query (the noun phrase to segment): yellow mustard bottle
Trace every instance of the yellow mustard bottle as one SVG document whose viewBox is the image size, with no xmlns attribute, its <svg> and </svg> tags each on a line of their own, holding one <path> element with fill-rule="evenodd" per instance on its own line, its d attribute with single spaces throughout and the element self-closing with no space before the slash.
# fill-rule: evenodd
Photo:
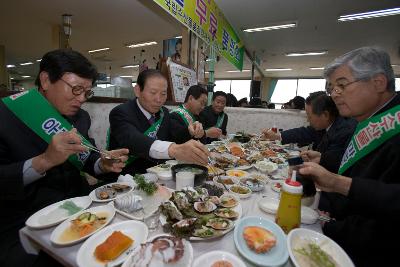
<svg viewBox="0 0 400 267">
<path fill-rule="evenodd" d="M 301 183 L 296 180 L 296 174 L 294 170 L 291 178 L 286 179 L 281 189 L 281 193 L 279 205 L 278 210 L 276 214 L 275 222 L 279 225 L 287 235 L 292 229 L 300 227 L 301 219 L 301 200 L 303 192 L 303 188 Z"/>
</svg>

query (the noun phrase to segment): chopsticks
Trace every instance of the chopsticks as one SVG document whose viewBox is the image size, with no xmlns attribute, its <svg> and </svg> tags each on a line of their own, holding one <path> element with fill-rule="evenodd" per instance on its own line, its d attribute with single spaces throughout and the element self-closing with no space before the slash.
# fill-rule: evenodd
<svg viewBox="0 0 400 267">
<path fill-rule="evenodd" d="M 103 156 L 105 159 L 110 160 L 116 161 L 120 161 L 120 159 L 115 157 L 109 153 L 103 150 L 101 150 L 91 145 L 81 142 L 81 145 L 88 149 L 89 150 L 96 152 Z"/>
</svg>

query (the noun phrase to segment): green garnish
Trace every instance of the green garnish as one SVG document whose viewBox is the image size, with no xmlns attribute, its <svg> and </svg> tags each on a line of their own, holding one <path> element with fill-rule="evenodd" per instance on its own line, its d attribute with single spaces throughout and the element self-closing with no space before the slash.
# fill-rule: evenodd
<svg viewBox="0 0 400 267">
<path fill-rule="evenodd" d="M 66 210 L 67 210 L 68 214 L 68 215 L 72 215 L 80 211 L 81 209 L 82 211 L 82 208 L 78 206 L 73 202 L 68 200 L 69 201 L 65 201 L 61 206 L 60 204 L 60 208 L 62 208 Z"/>
<path fill-rule="evenodd" d="M 143 190 L 147 195 L 153 195 L 157 190 L 157 186 L 155 182 L 148 182 L 146 181 L 144 176 L 139 174 L 136 174 L 133 178 L 137 185 L 139 190 Z"/>
<path fill-rule="evenodd" d="M 312 243 L 310 243 L 306 245 L 308 246 L 300 249 L 295 249 L 296 252 L 305 256 L 310 260 L 313 265 L 310 266 L 327 267 L 335 267 L 336 265 L 331 256 L 330 256 L 317 245 L 318 244 Z"/>
</svg>

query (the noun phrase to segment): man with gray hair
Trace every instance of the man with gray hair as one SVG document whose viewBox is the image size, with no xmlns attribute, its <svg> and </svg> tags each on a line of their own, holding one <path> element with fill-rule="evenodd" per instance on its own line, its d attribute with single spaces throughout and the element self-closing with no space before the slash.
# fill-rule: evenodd
<svg viewBox="0 0 400 267">
<path fill-rule="evenodd" d="M 326 67 L 324 74 L 328 82 L 327 91 L 332 97 L 339 111 L 340 115 L 355 118 L 358 122 L 357 127 L 342 159 L 338 174 L 331 173 L 314 162 L 306 162 L 299 172 L 304 175 L 311 175 L 317 186 L 324 191 L 337 193 L 343 200 L 331 205 L 330 216 L 336 219 L 324 224 L 323 233 L 335 240 L 350 256 L 357 266 L 382 266 L 383 261 L 391 262 L 397 258 L 397 245 L 400 239 L 400 231 L 396 230 L 400 222 L 400 214 L 396 212 L 387 212 L 399 207 L 400 203 L 394 201 L 393 194 L 386 194 L 390 185 L 399 187 L 400 179 L 400 96 L 395 93 L 395 79 L 389 56 L 386 52 L 378 48 L 364 47 L 352 51 L 336 59 Z M 387 209 L 388 202 L 392 205 L 393 209 Z"/>
</svg>

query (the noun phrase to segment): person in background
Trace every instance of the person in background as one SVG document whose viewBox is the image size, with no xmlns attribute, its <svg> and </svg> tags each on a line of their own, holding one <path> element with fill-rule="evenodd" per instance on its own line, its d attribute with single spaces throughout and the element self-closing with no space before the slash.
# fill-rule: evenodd
<svg viewBox="0 0 400 267">
<path fill-rule="evenodd" d="M 231 107 L 236 107 L 238 106 L 238 102 L 236 97 L 232 94 L 231 93 L 227 93 L 227 97 L 226 106 Z"/>
<path fill-rule="evenodd" d="M 176 144 L 175 141 L 179 139 L 177 127 L 171 119 L 168 109 L 163 106 L 167 98 L 167 81 L 160 71 L 149 69 L 139 74 L 134 90 L 136 98 L 129 101 L 116 107 L 111 111 L 109 116 L 110 126 L 110 148 L 128 147 L 134 156 L 130 158 L 129 164 L 124 168 L 123 173 L 145 173 L 147 168 L 154 166 L 163 162 L 167 159 L 175 158 L 175 159 L 202 165 L 206 165 L 208 161 L 208 151 L 204 145 L 197 141 L 191 140 L 182 144 Z"/>
<path fill-rule="evenodd" d="M 261 108 L 263 107 L 262 104 L 261 98 L 257 97 L 253 97 L 253 99 L 252 97 L 249 103 L 249 107 Z"/>
<path fill-rule="evenodd" d="M 204 129 L 206 129 L 207 137 L 207 143 L 218 140 L 218 138 L 222 137 L 227 135 L 227 129 L 226 131 L 228 120 L 228 115 L 224 111 L 226 105 L 227 99 L 227 94 L 221 91 L 213 92 L 212 103 L 210 106 L 205 107 L 203 111 L 200 114 L 200 120 L 202 124 Z"/>
<path fill-rule="evenodd" d="M 206 134 L 201 123 L 199 120 L 199 114 L 204 108 L 207 103 L 207 90 L 199 85 L 194 85 L 189 88 L 186 95 L 184 103 L 177 108 L 171 111 L 170 117 L 176 127 L 175 129 L 177 138 L 176 137 L 177 143 L 183 143 L 192 139 L 204 139 L 201 141 L 205 142 Z"/>
<path fill-rule="evenodd" d="M 171 59 L 177 62 L 181 62 L 182 45 L 182 40 L 180 39 L 178 40 L 177 41 L 175 45 L 175 52 L 172 56 Z"/>
<path fill-rule="evenodd" d="M 328 79 L 327 91 L 331 96 L 337 107 L 341 116 L 352 117 L 358 121 L 358 126 L 345 152 L 337 175 L 312 162 L 306 163 L 300 170 L 301 174 L 311 176 L 322 190 L 330 191 L 334 190 L 345 197 L 346 202 L 340 202 L 337 208 L 333 206 L 329 212 L 331 217 L 336 219 L 324 224 L 323 229 L 324 234 L 336 241 L 349 255 L 357 266 L 382 266 L 382 258 L 387 262 L 396 262 L 398 258 L 398 242 L 400 238 L 400 233 L 397 229 L 400 222 L 399 213 L 384 213 L 385 217 L 378 210 L 389 211 L 398 207 L 397 197 L 393 197 L 393 190 L 398 189 L 400 184 L 400 119 L 400 97 L 395 91 L 395 78 L 389 55 L 379 48 L 363 47 L 347 53 L 337 58 L 325 68 L 324 75 Z M 321 181 L 328 181 L 328 186 Z M 388 204 L 394 207 L 387 208 Z M 374 190 L 378 191 L 371 194 Z"/>
<path fill-rule="evenodd" d="M 304 98 L 300 96 L 297 96 L 293 98 L 291 102 L 291 107 L 289 108 L 293 109 L 304 110 L 305 108 L 305 100 Z"/>
<path fill-rule="evenodd" d="M 249 104 L 247 98 L 243 98 L 239 100 L 237 104 L 238 107 L 247 107 Z"/>
<path fill-rule="evenodd" d="M 61 266 L 41 251 L 38 257 L 26 254 L 19 241 L 18 230 L 24 226 L 26 220 L 35 212 L 51 204 L 68 198 L 87 195 L 90 191 L 88 182 L 79 172 L 87 172 L 101 179 L 105 179 L 104 174 L 110 172 L 120 172 L 124 166 L 123 162 L 127 159 L 128 149 L 122 149 L 108 152 L 118 159 L 118 162 L 101 157 L 98 153 L 88 151 L 81 143 L 95 145 L 93 140 L 87 135 L 91 123 L 89 114 L 80 107 L 93 93 L 92 88 L 97 78 L 98 74 L 95 68 L 84 56 L 77 52 L 69 49 L 61 49 L 46 53 L 41 60 L 39 73 L 36 80 L 38 91 L 34 89 L 2 99 L 0 103 L 0 186 L 4 189 L 0 195 L 1 218 L 0 229 L 1 238 L 0 245 L 0 266 Z"/>
</svg>

